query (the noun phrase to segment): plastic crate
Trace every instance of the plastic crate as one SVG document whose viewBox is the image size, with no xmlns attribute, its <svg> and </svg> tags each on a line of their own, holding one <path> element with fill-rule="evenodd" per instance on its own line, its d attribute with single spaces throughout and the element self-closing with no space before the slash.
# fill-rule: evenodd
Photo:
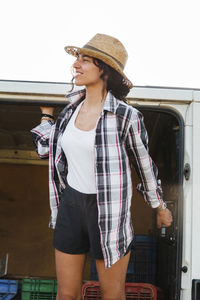
<svg viewBox="0 0 200 300">
<path fill-rule="evenodd" d="M 21 293 L 22 291 L 21 299 L 24 300 L 54 300 L 56 299 L 57 289 L 57 281 L 55 280 L 34 279 L 33 279 L 23 279 L 22 284 L 22 288 Z"/>
<path fill-rule="evenodd" d="M 129 264 L 127 270 L 126 278 L 126 282 L 148 283 L 155 284 L 156 282 L 156 256 L 157 242 L 155 237 L 151 235 L 135 235 L 134 240 L 134 244 L 131 253 Z M 95 261 L 91 259 L 90 275 L 90 279 L 97 281 L 98 278 Z"/>
<path fill-rule="evenodd" d="M 158 288 L 151 284 L 143 283 L 126 283 L 125 286 L 126 299 L 141 300 L 162 300 L 164 299 L 162 291 Z M 85 283 L 84 283 L 82 287 L 82 299 L 85 300 L 101 300 L 101 295 L 99 283 L 95 281 L 89 281 Z"/>
<path fill-rule="evenodd" d="M 129 263 L 127 271 L 126 281 L 131 282 L 138 282 L 155 284 L 156 282 L 156 257 L 157 245 L 157 241 L 155 237 L 151 235 L 135 235 L 135 241 L 133 249 L 132 249 Z"/>
<path fill-rule="evenodd" d="M 17 293 L 18 289 L 18 282 L 14 280 L 0 280 L 0 300 L 9 300 L 13 298 Z"/>
</svg>

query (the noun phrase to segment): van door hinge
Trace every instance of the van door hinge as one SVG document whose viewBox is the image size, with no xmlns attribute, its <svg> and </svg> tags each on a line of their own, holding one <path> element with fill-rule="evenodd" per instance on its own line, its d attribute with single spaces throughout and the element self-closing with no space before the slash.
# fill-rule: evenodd
<svg viewBox="0 0 200 300">
<path fill-rule="evenodd" d="M 183 172 L 186 180 L 189 180 L 191 171 L 190 164 L 188 163 L 186 163 L 184 167 L 184 171 Z"/>
</svg>

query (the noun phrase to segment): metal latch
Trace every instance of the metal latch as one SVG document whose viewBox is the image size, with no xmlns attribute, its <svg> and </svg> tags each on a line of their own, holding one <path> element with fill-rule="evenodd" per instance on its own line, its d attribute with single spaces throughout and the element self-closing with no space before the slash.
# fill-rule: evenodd
<svg viewBox="0 0 200 300">
<path fill-rule="evenodd" d="M 182 272 L 187 273 L 188 269 L 188 267 L 187 266 L 183 266 L 181 269 Z"/>
<path fill-rule="evenodd" d="M 184 171 L 183 172 L 186 180 L 189 180 L 191 171 L 190 164 L 188 163 L 186 163 L 184 167 Z"/>
</svg>

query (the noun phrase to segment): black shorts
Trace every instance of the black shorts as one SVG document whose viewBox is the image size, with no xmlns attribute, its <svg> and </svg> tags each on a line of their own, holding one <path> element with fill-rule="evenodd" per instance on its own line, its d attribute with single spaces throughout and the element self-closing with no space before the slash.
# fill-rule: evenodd
<svg viewBox="0 0 200 300">
<path fill-rule="evenodd" d="M 98 224 L 98 209 L 97 205 L 96 194 L 88 194 L 82 193 L 78 191 L 67 185 L 61 197 L 54 234 L 53 246 L 58 250 L 65 253 L 72 254 L 85 254 L 89 252 L 93 259 L 103 259 L 103 255 L 101 247 L 100 238 L 100 232 Z M 125 255 L 130 251 L 132 244 L 131 242 Z"/>
</svg>

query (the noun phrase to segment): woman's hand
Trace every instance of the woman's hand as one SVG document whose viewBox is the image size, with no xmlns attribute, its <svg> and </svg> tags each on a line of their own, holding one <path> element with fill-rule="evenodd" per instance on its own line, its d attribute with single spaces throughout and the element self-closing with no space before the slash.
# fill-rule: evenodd
<svg viewBox="0 0 200 300">
<path fill-rule="evenodd" d="M 158 210 L 157 213 L 157 226 L 159 229 L 163 225 L 167 227 L 171 226 L 173 220 L 171 211 L 167 208 L 166 208 L 162 210 Z"/>
<path fill-rule="evenodd" d="M 43 122 L 50 121 L 48 120 L 54 121 L 53 113 L 54 111 L 54 107 L 40 107 L 41 111 L 42 114 L 47 114 L 43 116 L 42 116 L 41 120 L 41 124 Z"/>
</svg>

